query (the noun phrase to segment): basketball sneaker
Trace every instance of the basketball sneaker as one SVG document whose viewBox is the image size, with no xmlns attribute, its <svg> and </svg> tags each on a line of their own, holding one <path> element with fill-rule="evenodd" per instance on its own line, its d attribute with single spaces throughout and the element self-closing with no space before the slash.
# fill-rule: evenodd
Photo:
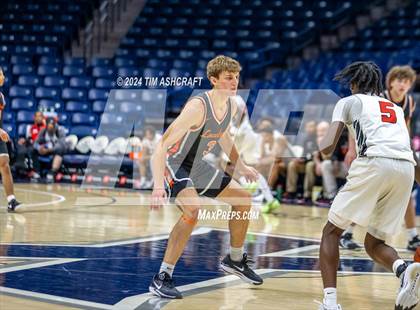
<svg viewBox="0 0 420 310">
<path fill-rule="evenodd" d="M 247 182 L 249 183 L 246 183 L 242 186 L 251 194 L 253 194 L 257 191 L 258 187 L 258 183 L 256 182 Z"/>
<path fill-rule="evenodd" d="M 353 239 L 353 234 L 351 233 L 346 233 L 341 236 L 339 242 L 340 246 L 344 248 L 344 249 L 355 250 L 359 249 L 362 247 L 356 243 Z"/>
<path fill-rule="evenodd" d="M 22 206 L 20 202 L 19 203 L 16 199 L 12 199 L 8 204 L 8 209 L 7 207 L 8 212 L 13 212 L 17 211 L 17 209 L 21 206 Z"/>
<path fill-rule="evenodd" d="M 151 283 L 149 287 L 149 291 L 153 294 L 160 297 L 164 298 L 177 299 L 182 299 L 182 296 L 180 292 L 175 288 L 175 284 L 173 279 L 169 276 L 169 274 L 163 271 L 162 273 L 156 274 L 153 278 Z"/>
<path fill-rule="evenodd" d="M 419 301 L 418 295 L 418 291 L 420 278 L 420 263 L 412 263 L 407 267 L 405 271 L 401 277 L 401 284 L 396 300 L 395 306 L 395 310 L 407 310 L 414 309 Z"/>
<path fill-rule="evenodd" d="M 325 305 L 324 303 L 319 303 L 321 302 L 316 301 L 319 305 L 319 306 L 318 310 L 342 310 L 342 308 L 340 304 L 336 304 L 338 305 L 332 307 L 330 306 Z"/>
<path fill-rule="evenodd" d="M 280 207 L 280 202 L 276 199 L 271 200 L 273 201 L 267 202 L 262 206 L 261 212 L 267 214 L 272 212 L 276 210 Z"/>
<path fill-rule="evenodd" d="M 254 262 L 247 258 L 247 254 L 244 252 L 242 260 L 238 262 L 231 260 L 229 253 L 221 262 L 221 269 L 227 273 L 233 274 L 238 276 L 246 282 L 251 283 L 255 285 L 260 285 L 263 283 L 263 279 L 250 268 L 249 268 L 248 264 Z"/>
<path fill-rule="evenodd" d="M 408 250 L 412 251 L 416 251 L 417 247 L 420 247 L 420 240 L 418 235 L 415 236 L 415 237 L 410 240 L 409 241 L 407 247 Z"/>
</svg>

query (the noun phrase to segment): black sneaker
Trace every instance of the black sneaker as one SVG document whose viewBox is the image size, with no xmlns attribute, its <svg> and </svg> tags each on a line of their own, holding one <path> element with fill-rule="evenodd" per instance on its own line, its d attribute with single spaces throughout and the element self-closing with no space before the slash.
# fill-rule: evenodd
<svg viewBox="0 0 420 310">
<path fill-rule="evenodd" d="M 346 249 L 352 250 L 356 250 L 361 248 L 353 239 L 353 234 L 351 233 L 345 233 L 347 234 L 343 234 L 340 238 L 340 240 L 339 242 L 340 246 Z"/>
<path fill-rule="evenodd" d="M 296 202 L 298 205 L 307 206 L 312 206 L 313 204 L 313 202 L 311 198 L 309 197 L 303 197 L 299 199 L 298 198 Z"/>
<path fill-rule="evenodd" d="M 417 235 L 409 241 L 407 247 L 408 250 L 412 251 L 416 251 L 417 247 L 420 247 L 420 240 L 418 235 Z"/>
<path fill-rule="evenodd" d="M 168 273 L 164 272 L 155 275 L 149 287 L 149 291 L 155 295 L 163 298 L 178 299 L 182 299 L 182 295 L 181 294 L 175 287 L 174 280 L 170 277 Z"/>
<path fill-rule="evenodd" d="M 7 207 L 8 212 L 13 212 L 17 211 L 17 210 L 21 205 L 22 204 L 15 199 L 14 199 L 12 200 L 8 203 L 8 209 Z"/>
<path fill-rule="evenodd" d="M 243 253 L 243 259 L 239 262 L 232 261 L 229 254 L 221 261 L 221 269 L 226 272 L 232 274 L 239 276 L 240 278 L 249 283 L 256 285 L 261 285 L 263 282 L 262 278 L 257 274 L 250 268 L 249 269 L 248 263 L 253 263 L 253 261 L 248 259 L 246 253 Z"/>
<path fill-rule="evenodd" d="M 294 204 L 296 201 L 296 193 L 292 192 L 285 192 L 281 200 L 282 203 L 289 204 Z"/>
</svg>

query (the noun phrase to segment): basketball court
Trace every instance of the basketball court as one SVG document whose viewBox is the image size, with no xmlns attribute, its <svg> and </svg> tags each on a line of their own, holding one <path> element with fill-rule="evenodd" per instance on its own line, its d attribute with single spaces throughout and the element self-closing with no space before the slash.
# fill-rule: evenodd
<svg viewBox="0 0 420 310">
<path fill-rule="evenodd" d="M 173 204 L 152 211 L 144 202 L 149 193 L 122 189 L 83 189 L 78 185 L 16 184 L 16 197 L 25 204 L 19 213 L 7 213 L 4 198 L 0 212 L 0 308 L 5 309 L 230 309 L 317 309 L 315 300 L 322 300 L 322 281 L 318 266 L 319 241 L 328 210 L 323 208 L 282 205 L 278 213 L 267 215 L 260 213 L 258 220 L 251 221 L 246 243 L 249 256 L 255 261 L 254 267 L 266 282 L 260 286 L 254 286 L 243 282 L 235 276 L 225 274 L 219 270 L 219 262 L 229 249 L 229 234 L 226 220 L 204 220 L 199 222 L 175 270 L 176 285 L 183 294 L 185 299 L 173 301 L 154 297 L 148 292 L 149 281 L 158 269 L 163 257 L 168 235 L 181 214 Z M 371 261 L 364 251 L 341 250 L 338 286 L 340 292 L 339 301 L 345 309 L 392 309 L 399 282 L 393 275 Z M 405 239 L 403 233 L 390 241 L 399 248 L 404 248 Z M 228 209 L 221 204 L 203 207 L 209 209 Z M 412 255 L 409 251 L 401 250 L 403 258 L 410 260 Z M 355 229 L 356 240 L 361 241 L 363 231 Z"/>
</svg>

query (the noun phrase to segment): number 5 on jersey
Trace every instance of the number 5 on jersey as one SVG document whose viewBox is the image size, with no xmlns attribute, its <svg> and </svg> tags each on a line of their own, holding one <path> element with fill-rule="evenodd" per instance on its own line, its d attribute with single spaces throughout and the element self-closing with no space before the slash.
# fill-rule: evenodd
<svg viewBox="0 0 420 310">
<path fill-rule="evenodd" d="M 382 122 L 390 123 L 394 124 L 397 122 L 397 118 L 396 113 L 394 109 L 394 104 L 390 102 L 384 101 L 379 101 L 380 108 L 381 114 L 381 118 Z"/>
</svg>

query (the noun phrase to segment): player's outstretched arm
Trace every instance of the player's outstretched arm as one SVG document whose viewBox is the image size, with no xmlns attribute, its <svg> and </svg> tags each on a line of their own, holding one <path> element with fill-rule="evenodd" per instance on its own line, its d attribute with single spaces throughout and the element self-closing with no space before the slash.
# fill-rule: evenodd
<svg viewBox="0 0 420 310">
<path fill-rule="evenodd" d="M 185 136 L 185 134 L 191 129 L 201 126 L 204 116 L 204 107 L 202 102 L 198 99 L 193 99 L 188 102 L 180 114 L 167 129 L 158 143 L 152 156 L 152 171 L 154 183 L 154 187 L 152 195 L 152 205 L 158 206 L 162 204 L 166 194 L 164 188 L 164 175 L 167 151 L 169 147 L 173 145 Z"/>
<path fill-rule="evenodd" d="M 326 134 L 321 140 L 319 143 L 319 148 L 322 154 L 326 156 L 330 155 L 335 149 L 344 128 L 344 123 L 342 122 L 335 121 L 330 125 L 328 130 Z"/>
</svg>

